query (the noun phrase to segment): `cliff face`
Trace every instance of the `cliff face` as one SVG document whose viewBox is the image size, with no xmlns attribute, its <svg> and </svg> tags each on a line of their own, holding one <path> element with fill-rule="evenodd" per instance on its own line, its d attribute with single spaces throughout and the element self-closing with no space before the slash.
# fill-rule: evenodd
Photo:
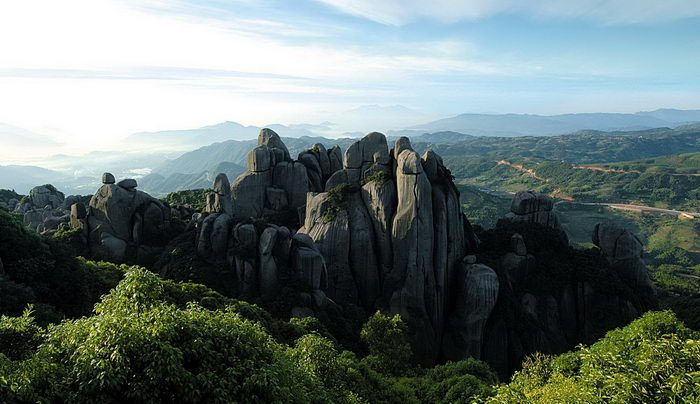
<svg viewBox="0 0 700 404">
<path fill-rule="evenodd" d="M 339 304 L 357 304 L 369 311 L 378 309 L 391 314 L 400 314 L 411 328 L 416 356 L 424 363 L 432 363 L 439 358 L 447 314 L 456 301 L 463 298 L 456 285 L 461 262 L 466 250 L 465 219 L 460 210 L 458 193 L 439 156 L 429 150 L 422 157 L 412 150 L 408 138 L 399 138 L 390 151 L 385 137 L 378 133 L 371 133 L 348 148 L 344 156 L 344 168 L 334 173 L 326 183 L 324 192 L 309 195 L 305 210 L 305 221 L 298 233 L 308 234 L 319 247 L 328 265 L 329 283 L 328 296 Z"/>
</svg>

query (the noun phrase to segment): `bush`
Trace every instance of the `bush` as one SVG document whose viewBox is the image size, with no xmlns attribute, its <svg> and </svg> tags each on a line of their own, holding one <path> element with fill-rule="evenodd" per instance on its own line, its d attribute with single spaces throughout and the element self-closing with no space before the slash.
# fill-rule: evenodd
<svg viewBox="0 0 700 404">
<path fill-rule="evenodd" d="M 15 360 L 24 359 L 37 348 L 41 340 L 42 330 L 35 322 L 32 316 L 32 308 L 30 305 L 20 317 L 9 317 L 4 315 L 0 317 L 0 352 L 9 358 Z"/>
<path fill-rule="evenodd" d="M 327 393 L 314 383 L 312 377 L 293 361 L 285 349 L 274 341 L 260 325 L 245 319 L 231 308 L 211 311 L 193 303 L 183 309 L 167 303 L 166 286 L 154 274 L 142 269 L 131 269 L 121 283 L 96 306 L 95 315 L 77 320 L 71 320 L 50 328 L 41 346 L 27 361 L 13 363 L 6 379 L 12 398 L 21 401 L 67 402 L 311 402 L 316 397 L 324 397 Z"/>
<path fill-rule="evenodd" d="M 582 346 L 576 351 L 554 359 L 545 355 L 536 355 L 524 363 L 523 370 L 514 375 L 511 384 L 498 388 L 498 394 L 488 402 L 589 403 L 674 403 L 697 402 L 700 398 L 700 333 L 688 329 L 669 311 L 647 313 L 624 328 L 611 331 L 604 338 L 587 348 Z"/>
<path fill-rule="evenodd" d="M 398 314 L 390 318 L 377 311 L 365 324 L 362 329 L 360 334 L 362 341 L 368 346 L 370 357 L 366 358 L 375 370 L 390 375 L 400 375 L 405 374 L 410 364 L 412 353 L 408 337 L 408 328 Z"/>
</svg>

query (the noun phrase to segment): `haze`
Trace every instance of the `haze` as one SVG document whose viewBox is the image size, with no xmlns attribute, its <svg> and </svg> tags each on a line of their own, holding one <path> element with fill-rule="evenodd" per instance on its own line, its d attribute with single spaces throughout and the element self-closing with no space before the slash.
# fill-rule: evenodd
<svg viewBox="0 0 700 404">
<path fill-rule="evenodd" d="M 19 129 L 32 140 L 31 147 L 5 147 L 0 156 L 5 162 L 39 161 L 50 152 L 82 153 L 90 150 L 128 148 L 125 138 L 135 132 L 195 128 L 231 120 L 247 125 L 318 123 L 329 120 L 337 125 L 325 136 L 338 137 L 346 132 L 397 129 L 466 112 L 555 114 L 585 112 L 633 112 L 661 108 L 700 109 L 700 3 L 693 1 L 531 1 L 526 4 L 507 0 L 435 1 L 307 1 L 185 1 L 175 0 L 129 1 L 97 0 L 45 1 L 25 0 L 0 3 L 0 121 L 11 139 Z M 366 105 L 390 107 L 387 112 L 378 107 L 365 116 L 359 113 L 342 122 L 345 112 Z"/>
</svg>

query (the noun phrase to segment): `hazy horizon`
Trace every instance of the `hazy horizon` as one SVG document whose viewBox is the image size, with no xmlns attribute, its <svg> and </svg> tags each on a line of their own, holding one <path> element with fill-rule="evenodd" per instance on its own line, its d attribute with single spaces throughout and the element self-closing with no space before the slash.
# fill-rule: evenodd
<svg viewBox="0 0 700 404">
<path fill-rule="evenodd" d="M 114 147 L 135 132 L 189 129 L 230 121 L 257 126 L 272 124 L 316 124 L 343 118 L 347 111 L 367 105 L 404 106 L 412 112 L 384 121 L 357 116 L 339 125 L 333 137 L 345 132 L 396 129 L 464 113 L 522 113 L 546 115 L 591 112 L 629 113 L 660 108 L 700 109 L 700 3 L 680 0 L 664 4 L 652 1 L 536 1 L 523 4 L 506 0 L 436 1 L 432 2 L 305 0 L 292 3 L 273 0 L 198 1 L 178 0 L 76 0 L 67 2 L 29 1 L 0 3 L 0 124 L 15 126 L 39 136 L 35 142 L 57 152 L 77 153 Z"/>
</svg>

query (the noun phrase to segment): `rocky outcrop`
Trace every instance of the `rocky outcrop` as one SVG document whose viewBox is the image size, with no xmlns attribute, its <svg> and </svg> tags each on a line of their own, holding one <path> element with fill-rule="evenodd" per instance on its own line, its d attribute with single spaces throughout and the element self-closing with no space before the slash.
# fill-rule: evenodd
<svg viewBox="0 0 700 404">
<path fill-rule="evenodd" d="M 343 154 L 338 146 L 328 149 L 319 143 L 292 158 L 279 136 L 269 129 L 262 129 L 255 148 L 247 156 L 248 170 L 230 184 L 225 174 L 218 175 L 206 200 L 204 212 L 194 214 L 183 239 L 194 240 L 196 255 L 189 262 L 205 263 L 202 276 L 239 298 L 284 307 L 293 317 L 314 316 L 329 319 L 347 308 L 349 312 L 399 314 L 410 328 L 415 358 L 427 366 L 441 360 L 459 360 L 470 356 L 485 360 L 505 377 L 521 364 L 524 356 L 537 351 L 549 353 L 563 352 L 629 320 L 651 307 L 649 280 L 641 258 L 641 241 L 626 230 L 610 225 L 597 225 L 592 241 L 600 248 L 589 252 L 572 249 L 548 196 L 522 191 L 514 196 L 510 213 L 493 228 L 476 234 L 462 213 L 458 190 L 440 156 L 430 150 L 419 156 L 407 138 L 397 138 L 391 150 L 384 135 L 374 132 L 352 144 Z M 79 203 L 71 204 L 70 224 L 84 232 L 95 255 L 118 261 L 145 256 L 162 248 L 170 217 L 185 218 L 193 212 L 166 205 L 137 190 L 136 180 L 117 180 L 105 174 L 105 182 L 86 208 Z M 168 276 L 168 265 L 160 267 L 161 274 Z"/>
<path fill-rule="evenodd" d="M 59 191 L 52 185 L 46 184 L 47 185 L 38 186 L 31 189 L 29 195 L 20 202 L 12 203 L 14 211 L 24 215 L 23 221 L 24 225 L 40 233 L 53 233 L 63 225 L 68 223 L 70 218 L 69 214 L 70 206 L 68 203 L 79 198 L 76 196 L 70 196 L 66 199 L 63 193 Z"/>
<path fill-rule="evenodd" d="M 442 337 L 448 315 L 454 308 L 453 302 L 460 298 L 463 291 L 456 288 L 459 265 L 467 250 L 464 219 L 459 206 L 459 194 L 439 156 L 430 151 L 421 156 L 413 150 L 408 138 L 399 138 L 390 152 L 384 135 L 374 132 L 351 145 L 344 155 L 344 167 L 328 176 L 322 193 L 310 193 L 307 199 L 304 224 L 297 234 L 306 234 L 315 242 L 326 261 L 328 274 L 327 295 L 339 304 L 354 304 L 369 310 L 379 309 L 391 314 L 400 314 L 411 328 L 414 350 L 420 361 L 431 364 L 439 357 Z"/>
<path fill-rule="evenodd" d="M 637 236 L 620 226 L 612 223 L 600 223 L 595 226 L 592 237 L 593 244 L 597 246 L 610 265 L 625 281 L 630 282 L 637 287 L 652 288 L 647 269 L 642 258 L 643 244 Z"/>
<path fill-rule="evenodd" d="M 560 230 L 553 208 L 553 201 L 546 196 L 529 192 L 521 192 L 514 197 L 511 212 L 493 229 L 483 232 L 488 244 L 481 247 L 478 258 L 492 267 L 498 276 L 499 286 L 498 298 L 482 330 L 481 345 L 472 344 L 468 354 L 448 346 L 455 338 L 451 327 L 445 337 L 443 347 L 446 358 L 455 359 L 465 354 L 474 355 L 486 361 L 504 378 L 517 369 L 528 354 L 539 352 L 555 354 L 567 351 L 579 343 L 591 343 L 611 329 L 625 325 L 646 310 L 654 307 L 655 299 L 641 258 L 642 244 L 636 236 L 617 225 L 598 224 L 593 234 L 593 242 L 599 249 L 584 251 L 571 248 L 565 233 Z M 458 337 L 465 339 L 464 334 L 456 333 Z M 473 308 L 466 312 L 479 312 Z M 467 321 L 456 321 L 464 325 Z"/>
<path fill-rule="evenodd" d="M 220 213 L 224 213 L 230 216 L 233 215 L 233 204 L 229 181 L 226 175 L 222 173 L 218 174 L 213 183 L 212 192 L 207 193 L 205 207 L 204 211 L 207 212 Z"/>
<path fill-rule="evenodd" d="M 252 300 L 275 301 L 283 287 L 297 285 L 298 302 L 306 302 L 308 306 L 295 306 L 293 313 L 314 316 L 314 311 L 333 303 L 322 290 L 328 290 L 328 278 L 325 259 L 311 239 L 305 235 L 294 235 L 290 229 L 284 226 L 247 219 L 242 220 L 239 211 L 241 205 L 237 204 L 233 206 L 233 215 L 213 209 L 204 215 L 196 216 L 193 221 L 195 234 L 197 254 L 205 260 L 233 274 L 234 285 L 227 285 L 226 289 L 234 290 L 239 297 Z M 214 192 L 224 188 L 219 186 L 228 182 L 223 174 L 215 179 Z M 287 193 L 281 188 L 267 187 L 269 197 L 271 189 L 287 198 Z M 277 154 L 284 156 L 282 143 L 277 143 Z M 270 144 L 275 143 L 266 131 L 265 138 Z M 282 167 L 293 163 L 283 160 Z M 256 192 L 238 188 L 238 192 Z M 248 197 L 240 194 L 239 201 Z M 211 192 L 207 197 L 207 201 L 212 200 Z M 255 167 L 269 167 L 255 163 Z M 258 161 L 262 160 L 254 157 Z"/>
<path fill-rule="evenodd" d="M 124 179 L 116 183 L 113 175 L 106 172 L 103 176 L 103 184 L 91 199 L 88 208 L 79 202 L 72 204 L 68 218 L 71 228 L 81 229 L 87 241 L 90 252 L 96 258 L 110 260 L 116 262 L 136 262 L 146 264 L 154 261 L 167 242 L 172 237 L 170 223 L 172 213 L 171 208 L 160 201 L 143 192 L 136 190 L 137 182 L 133 179 Z"/>
<path fill-rule="evenodd" d="M 289 215 L 297 215 L 298 210 L 303 207 L 306 201 L 306 193 L 310 191 L 321 192 L 326 180 L 340 168 L 337 163 L 339 149 L 326 150 L 323 145 L 317 144 L 310 149 L 300 153 L 296 161 L 292 160 L 286 147 L 278 135 L 268 128 L 263 128 L 258 137 L 258 146 L 247 155 L 248 171 L 235 179 L 230 187 L 236 219 L 271 217 L 285 212 Z"/>
<path fill-rule="evenodd" d="M 486 323 L 489 319 L 498 299 L 499 289 L 499 280 L 495 271 L 486 265 L 480 264 L 469 264 L 465 263 L 460 266 L 457 276 L 456 295 L 459 296 L 450 317 L 443 343 L 443 354 L 447 359 L 458 360 L 467 357 L 482 358 L 482 346 L 484 342 L 484 330 Z"/>
<path fill-rule="evenodd" d="M 517 192 L 512 201 L 511 210 L 505 217 L 506 220 L 517 222 L 535 223 L 557 229 L 561 229 L 560 221 L 557 215 L 553 210 L 553 200 L 546 195 L 529 191 Z"/>
</svg>

